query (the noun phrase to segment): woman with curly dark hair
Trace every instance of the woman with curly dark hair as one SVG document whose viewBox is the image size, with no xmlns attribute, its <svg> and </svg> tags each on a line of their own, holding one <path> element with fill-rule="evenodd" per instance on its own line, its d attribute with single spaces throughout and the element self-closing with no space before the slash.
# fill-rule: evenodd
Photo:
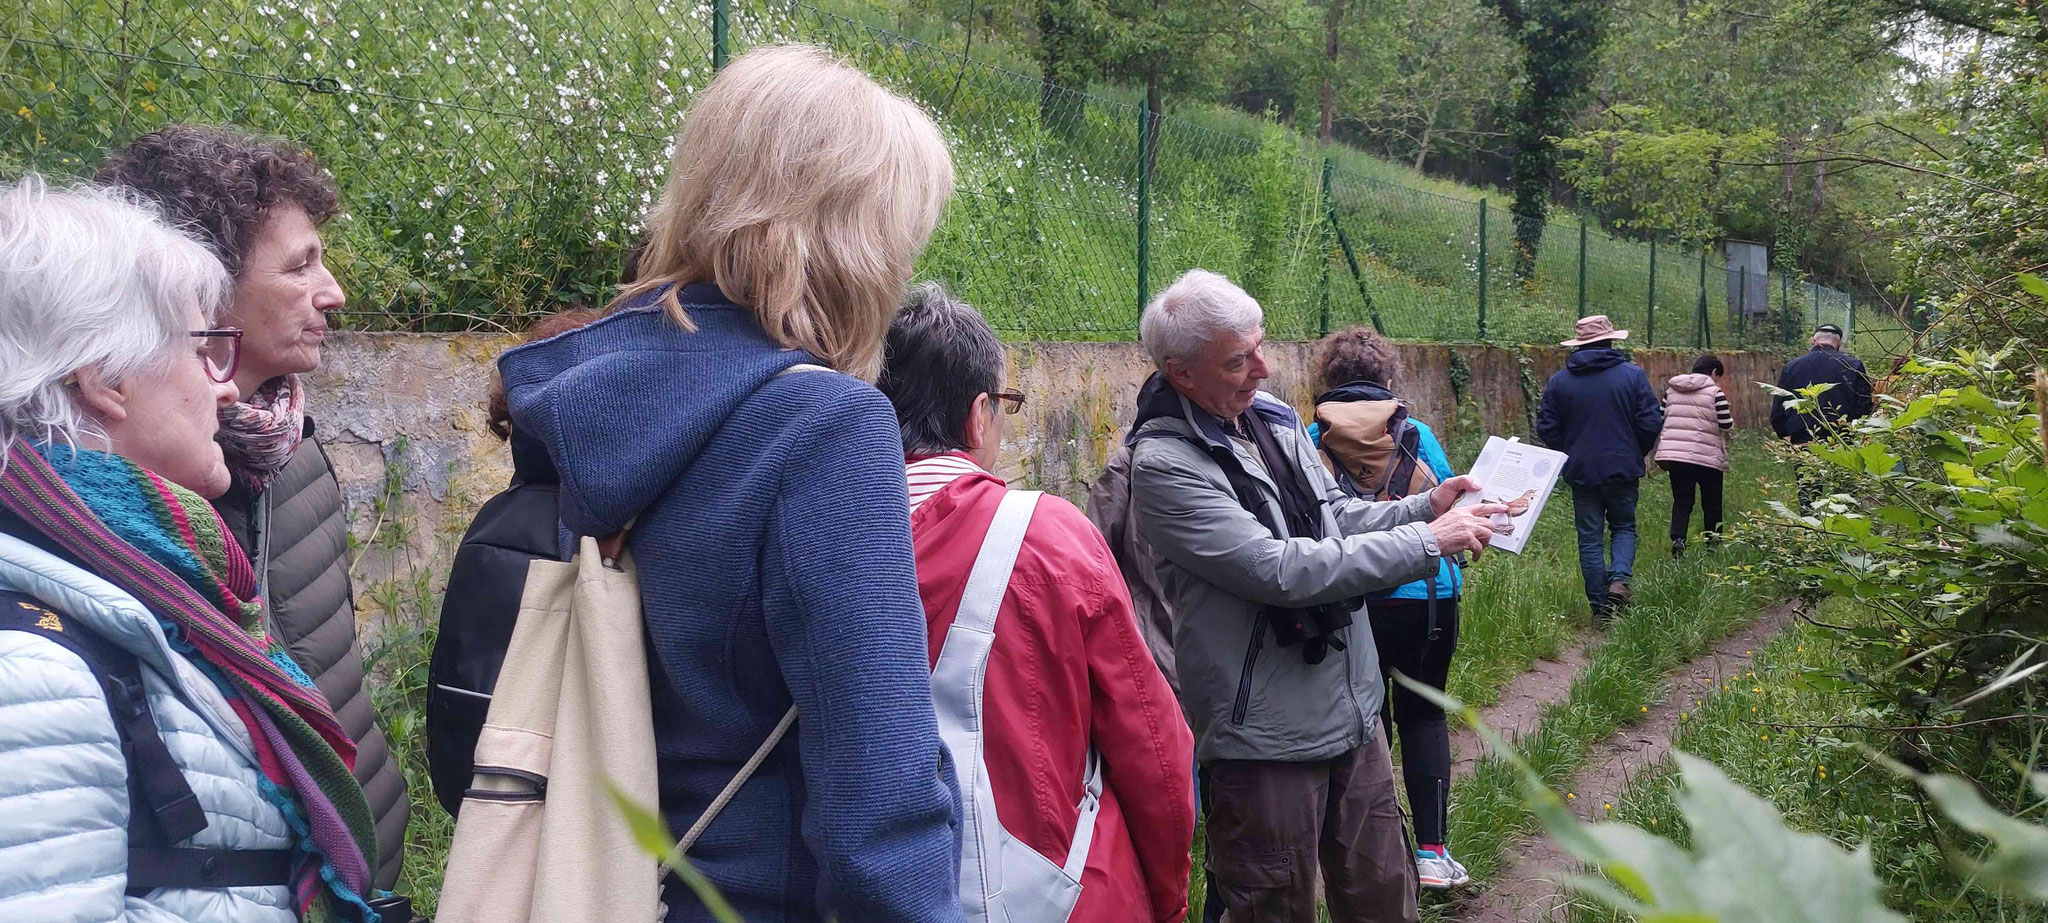
<svg viewBox="0 0 2048 923">
<path fill-rule="evenodd" d="M 293 143 L 211 126 L 174 125 L 138 138 L 103 161 L 97 178 L 101 183 L 131 187 L 160 205 L 168 218 L 208 247 L 232 275 L 232 295 L 219 324 L 242 330 L 239 367 L 232 376 L 242 398 L 221 411 L 218 436 L 234 484 L 212 503 L 255 566 L 274 631 L 322 692 L 359 750 L 353 769 L 374 811 L 379 854 L 374 860 L 376 887 L 391 889 L 399 875 L 409 809 L 404 779 L 376 722 L 366 687 L 347 568 L 347 521 L 337 481 L 306 412 L 302 376 L 318 367 L 328 327 L 326 315 L 344 307 L 344 292 L 324 264 L 320 227 L 339 211 L 339 193 L 333 179 L 306 149 Z"/>
<path fill-rule="evenodd" d="M 1321 393 L 1316 399 L 1316 424 L 1310 431 L 1338 483 L 1358 495 L 1383 501 L 1430 489 L 1455 473 L 1431 428 L 1409 415 L 1409 406 L 1392 391 L 1401 370 L 1395 346 L 1368 328 L 1352 328 L 1329 336 L 1317 351 L 1314 370 Z M 1415 824 L 1418 880 L 1423 888 L 1448 889 L 1468 883 L 1470 874 L 1448 853 L 1447 834 L 1450 753 L 1446 718 L 1440 707 L 1394 683 L 1381 714 L 1382 726 L 1391 734 L 1398 727 L 1405 781 Z M 1439 689 L 1444 688 L 1457 639 L 1462 578 L 1458 565 L 1445 558 L 1435 576 L 1368 595 L 1367 611 L 1383 674 L 1402 673 Z"/>
</svg>

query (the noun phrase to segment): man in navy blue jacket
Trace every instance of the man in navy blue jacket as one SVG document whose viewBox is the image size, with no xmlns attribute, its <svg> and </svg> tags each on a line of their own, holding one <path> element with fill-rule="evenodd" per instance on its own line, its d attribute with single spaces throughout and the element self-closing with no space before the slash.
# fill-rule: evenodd
<svg viewBox="0 0 2048 923">
<path fill-rule="evenodd" d="M 1574 349 L 1563 368 L 1546 383 L 1537 416 L 1537 435 L 1543 443 L 1569 455 L 1561 476 L 1572 487 L 1582 575 L 1595 629 L 1604 627 L 1610 611 L 1628 602 L 1637 540 L 1636 510 L 1639 482 L 1646 472 L 1645 457 L 1654 447 L 1663 424 L 1663 411 L 1645 372 L 1617 347 L 1630 333 L 1615 329 L 1607 315 L 1596 315 L 1578 320 L 1575 337 L 1560 344 Z M 1604 532 L 1612 532 L 1610 558 Z"/>
<path fill-rule="evenodd" d="M 1785 395 L 1774 396 L 1770 420 L 1775 433 L 1798 446 L 1835 432 L 1846 423 L 1873 413 L 1873 387 L 1863 362 L 1842 350 L 1844 340 L 1841 328 L 1830 323 L 1818 326 L 1811 338 L 1811 351 L 1785 364 L 1777 386 L 1781 391 L 1795 393 L 1818 384 L 1830 386 L 1817 399 L 1813 410 L 1798 414 L 1787 408 Z M 1796 468 L 1799 504 L 1803 511 L 1811 508 L 1825 490 L 1817 467 L 1803 463 Z"/>
</svg>

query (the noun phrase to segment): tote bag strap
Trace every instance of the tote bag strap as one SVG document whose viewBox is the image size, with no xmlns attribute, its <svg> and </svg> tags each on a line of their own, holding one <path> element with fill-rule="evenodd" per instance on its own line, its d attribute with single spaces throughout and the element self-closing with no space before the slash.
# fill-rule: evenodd
<svg viewBox="0 0 2048 923">
<path fill-rule="evenodd" d="M 707 828 L 724 809 L 786 735 L 799 714 L 793 705 L 770 733 L 679 841 L 678 854 L 686 854 Z M 831 372 L 830 368 L 808 363 L 799 363 L 783 370 L 777 376 L 801 372 Z M 616 542 L 605 552 L 608 557 L 615 557 L 625 538 L 625 531 L 601 541 L 601 549 L 608 543 Z"/>
<path fill-rule="evenodd" d="M 755 772 L 784 737 L 797 718 L 797 709 L 793 705 L 783 716 L 777 725 L 680 840 L 678 846 L 678 854 L 686 854 L 713 820 L 729 803 L 738 791 Z"/>
</svg>

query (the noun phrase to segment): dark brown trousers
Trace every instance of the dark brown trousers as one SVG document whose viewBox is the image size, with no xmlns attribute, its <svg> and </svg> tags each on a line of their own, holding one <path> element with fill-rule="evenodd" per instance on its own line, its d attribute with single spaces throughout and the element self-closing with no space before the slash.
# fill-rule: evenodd
<svg viewBox="0 0 2048 923">
<path fill-rule="evenodd" d="M 1376 728 L 1373 741 L 1331 759 L 1309 762 L 1219 760 L 1206 766 L 1207 871 L 1214 877 L 1213 899 L 1222 901 L 1224 923 L 1314 923 L 1317 919 L 1317 871 L 1320 867 L 1331 923 L 1415 923 L 1418 919 L 1417 882 L 1385 735 Z"/>
</svg>

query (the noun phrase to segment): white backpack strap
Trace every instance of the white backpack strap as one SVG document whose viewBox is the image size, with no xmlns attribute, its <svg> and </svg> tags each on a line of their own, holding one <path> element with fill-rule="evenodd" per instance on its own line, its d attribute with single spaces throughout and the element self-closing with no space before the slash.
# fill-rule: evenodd
<svg viewBox="0 0 2048 923">
<path fill-rule="evenodd" d="M 1004 496 L 986 535 L 969 577 L 954 624 L 992 634 L 1019 550 L 1041 491 L 1011 491 Z"/>
<path fill-rule="evenodd" d="M 1069 853 L 1063 868 L 1066 875 L 1078 883 L 1082 879 L 1100 808 L 1103 785 L 1101 758 L 1099 752 L 1091 746 L 1087 755 L 1084 781 L 1085 789 Z"/>
</svg>

